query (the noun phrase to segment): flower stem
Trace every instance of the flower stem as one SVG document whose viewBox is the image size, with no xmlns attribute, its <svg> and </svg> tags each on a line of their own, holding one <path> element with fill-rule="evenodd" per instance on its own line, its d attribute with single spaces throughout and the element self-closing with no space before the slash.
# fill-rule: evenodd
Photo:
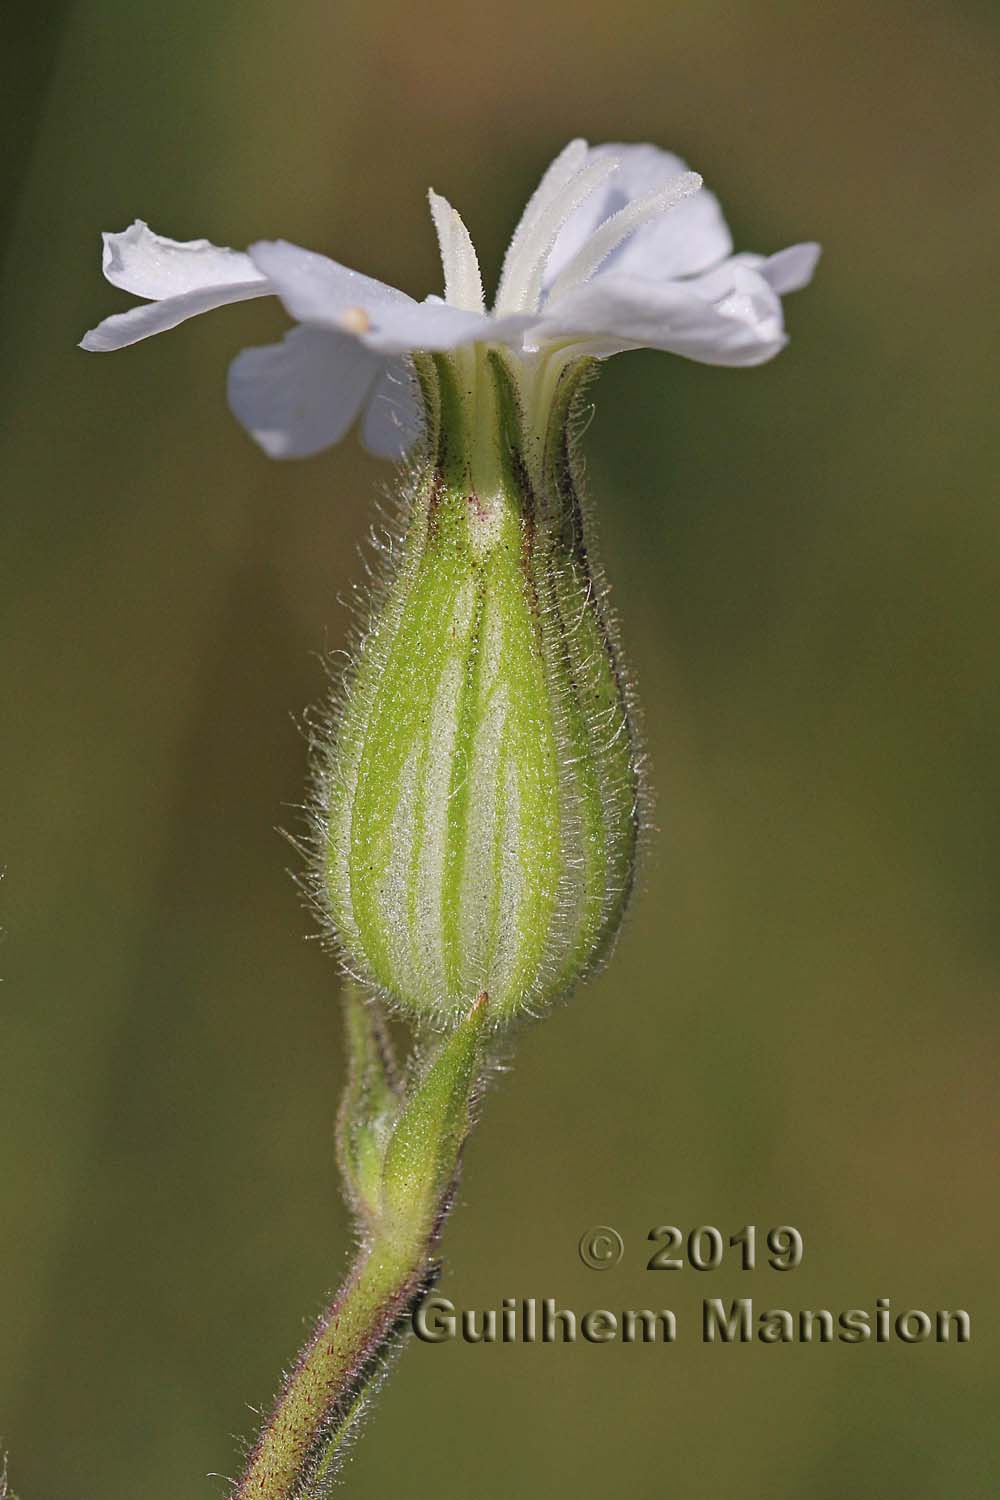
<svg viewBox="0 0 1000 1500">
<path fill-rule="evenodd" d="M 437 1277 L 436 1247 L 450 1206 L 483 1068 L 482 1048 L 487 995 L 479 996 L 462 1020 L 421 1061 L 412 1063 L 406 1088 L 399 1082 L 378 1003 L 349 986 L 345 994 L 350 1073 L 340 1117 L 340 1160 L 347 1195 L 362 1239 L 362 1248 L 342 1288 L 321 1317 L 283 1385 L 231 1500 L 321 1500 L 341 1465 L 346 1444 L 410 1326 L 411 1313 Z"/>
<path fill-rule="evenodd" d="M 360 1414 L 369 1391 L 390 1358 L 409 1321 L 410 1312 L 435 1275 L 435 1265 L 425 1247 L 389 1245 L 377 1237 L 362 1250 L 345 1283 L 319 1321 L 286 1380 L 232 1497 L 238 1500 L 318 1500 L 339 1467 L 344 1442 Z"/>
</svg>

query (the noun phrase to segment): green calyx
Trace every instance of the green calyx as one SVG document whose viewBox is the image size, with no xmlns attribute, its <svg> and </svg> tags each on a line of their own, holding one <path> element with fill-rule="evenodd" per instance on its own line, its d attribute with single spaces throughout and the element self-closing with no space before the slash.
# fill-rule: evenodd
<svg viewBox="0 0 1000 1500">
<path fill-rule="evenodd" d="M 571 438 L 587 366 L 570 366 L 557 385 L 542 433 L 526 438 L 516 380 L 501 355 L 476 348 L 453 358 L 422 358 L 418 370 L 432 438 L 405 505 L 405 540 L 346 679 L 342 703 L 319 770 L 317 887 L 351 971 L 413 1017 L 451 1026 L 485 991 L 492 1026 L 537 1009 L 569 988 L 605 955 L 618 929 L 633 878 L 637 826 L 638 774 L 629 703 L 586 532 Z"/>
</svg>

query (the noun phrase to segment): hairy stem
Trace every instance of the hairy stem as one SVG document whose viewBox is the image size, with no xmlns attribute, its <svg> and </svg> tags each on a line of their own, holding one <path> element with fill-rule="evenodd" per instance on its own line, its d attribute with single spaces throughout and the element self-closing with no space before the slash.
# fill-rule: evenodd
<svg viewBox="0 0 1000 1500">
<path fill-rule="evenodd" d="M 308 1500 L 322 1495 L 337 1469 L 343 1443 L 357 1420 L 366 1392 L 377 1379 L 409 1322 L 410 1312 L 433 1279 L 436 1268 L 425 1247 L 390 1245 L 376 1237 L 360 1254 L 344 1285 L 319 1320 L 288 1377 L 233 1495 L 233 1500 Z"/>
<path fill-rule="evenodd" d="M 345 1283 L 321 1318 L 287 1378 L 231 1500 L 321 1500 L 340 1466 L 345 1445 L 407 1331 L 413 1309 L 429 1289 L 437 1274 L 435 1250 L 451 1202 L 482 1069 L 481 1049 L 488 996 L 480 995 L 461 1022 L 410 1068 L 405 1089 L 397 1076 L 379 1004 L 350 986 L 345 993 L 350 1072 L 340 1117 L 340 1160 L 348 1199 L 363 1237 L 362 1249 Z"/>
</svg>

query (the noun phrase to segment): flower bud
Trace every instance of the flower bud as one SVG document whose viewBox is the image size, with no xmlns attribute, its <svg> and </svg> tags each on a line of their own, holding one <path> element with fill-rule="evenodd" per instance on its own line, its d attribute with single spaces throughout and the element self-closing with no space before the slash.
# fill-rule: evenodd
<svg viewBox="0 0 1000 1500">
<path fill-rule="evenodd" d="M 416 1018 L 452 1023 L 485 991 L 493 1025 L 538 1008 L 568 989 L 606 955 L 617 931 L 633 879 L 637 826 L 638 776 L 634 733 L 603 587 L 585 528 L 571 438 L 587 365 L 581 361 L 563 373 L 541 421 L 527 413 L 502 357 L 479 348 L 453 356 L 421 357 L 418 366 L 430 433 L 425 462 L 413 471 L 402 546 L 349 671 L 319 776 L 316 885 L 350 970 Z"/>
</svg>

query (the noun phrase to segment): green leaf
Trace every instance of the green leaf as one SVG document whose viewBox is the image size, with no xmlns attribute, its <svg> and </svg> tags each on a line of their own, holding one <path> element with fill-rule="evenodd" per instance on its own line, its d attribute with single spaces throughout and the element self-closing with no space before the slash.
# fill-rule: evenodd
<svg viewBox="0 0 1000 1500">
<path fill-rule="evenodd" d="M 371 1221 L 378 1213 L 384 1156 L 391 1129 L 399 1110 L 402 1096 L 391 1043 L 381 1007 L 375 999 L 365 997 L 350 983 L 345 990 L 345 1014 L 349 1064 L 348 1078 L 338 1117 L 338 1158 L 349 1201 L 361 1219 Z"/>
<path fill-rule="evenodd" d="M 430 1241 L 446 1211 L 451 1189 L 457 1174 L 462 1147 L 471 1126 L 471 1112 L 481 1072 L 481 1047 L 486 1028 L 488 996 L 482 993 L 453 1032 L 439 1044 L 422 1074 L 411 1087 L 388 1144 L 383 1171 L 382 1213 L 385 1231 L 391 1242 L 394 1234 L 404 1242 Z"/>
</svg>

